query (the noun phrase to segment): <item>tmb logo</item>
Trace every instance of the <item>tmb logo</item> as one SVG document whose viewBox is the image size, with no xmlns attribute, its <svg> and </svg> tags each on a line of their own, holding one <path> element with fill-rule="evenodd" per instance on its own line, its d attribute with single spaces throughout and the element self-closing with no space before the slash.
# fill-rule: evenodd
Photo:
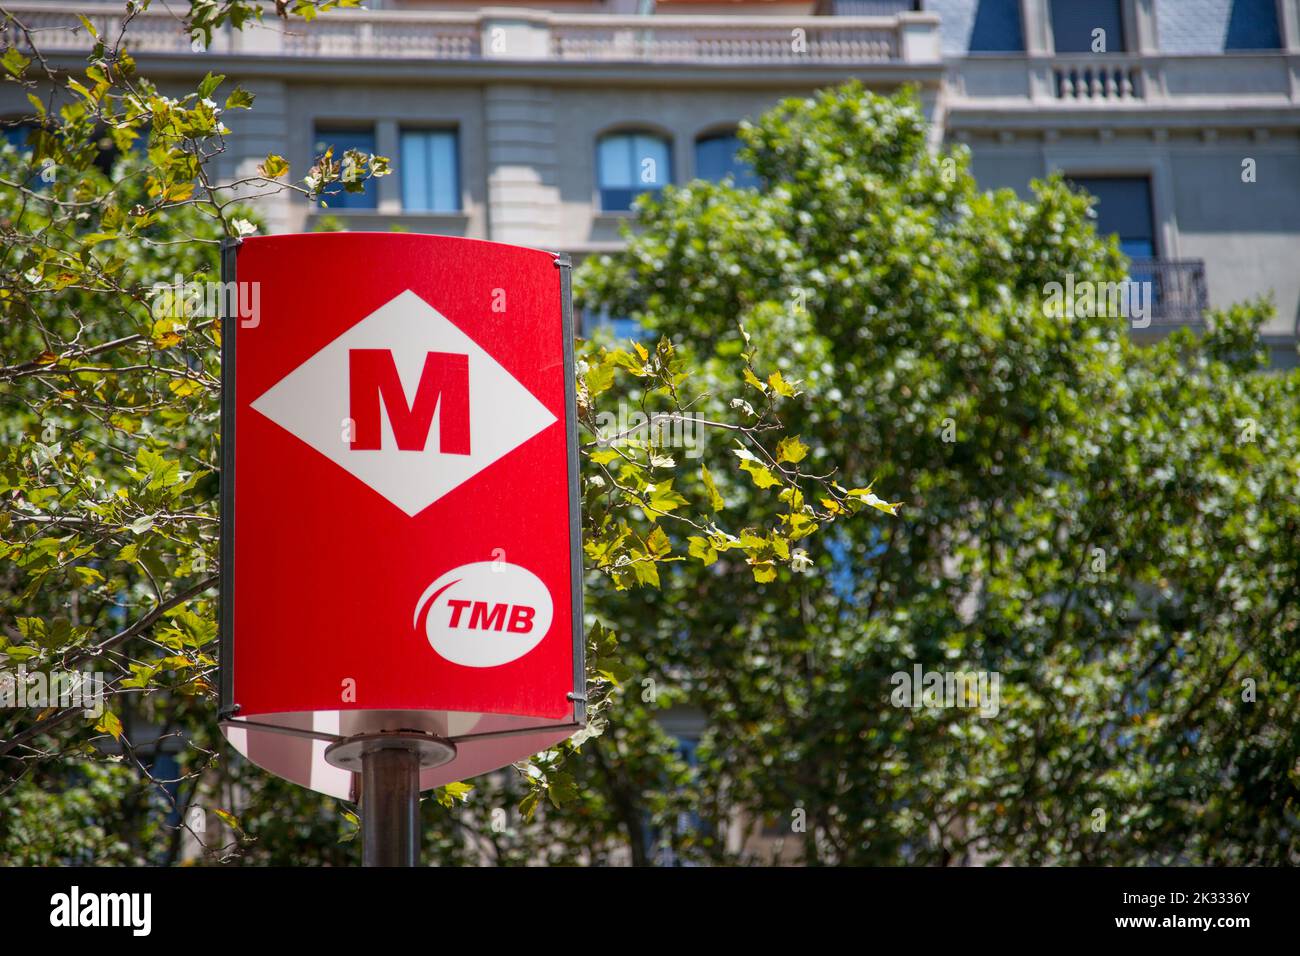
<svg viewBox="0 0 1300 956">
<path fill-rule="evenodd" d="M 434 651 L 448 661 L 470 667 L 495 667 L 518 659 L 536 647 L 549 631 L 553 615 L 553 603 L 546 585 L 533 573 L 517 565 L 495 561 L 473 563 L 448 571 L 430 585 L 417 601 L 413 623 L 417 631 L 425 635 Z"/>
<path fill-rule="evenodd" d="M 322 348 L 251 403 L 251 407 L 342 467 L 409 515 L 415 515 L 557 421 L 557 417 L 488 352 L 414 292 L 407 289 Z"/>
</svg>

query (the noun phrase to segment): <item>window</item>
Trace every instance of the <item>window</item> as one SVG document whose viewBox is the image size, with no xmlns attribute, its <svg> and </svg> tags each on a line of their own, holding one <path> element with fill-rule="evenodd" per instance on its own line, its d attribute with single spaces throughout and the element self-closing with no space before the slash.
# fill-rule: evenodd
<svg viewBox="0 0 1300 956">
<path fill-rule="evenodd" d="M 1102 235 L 1118 234 L 1122 251 L 1132 259 L 1151 259 L 1156 257 L 1156 252 L 1150 184 L 1148 177 L 1071 177 L 1071 184 L 1097 198 L 1094 207 L 1097 218 L 1097 232 Z"/>
<path fill-rule="evenodd" d="M 742 144 L 734 132 L 703 137 L 696 141 L 695 153 L 696 177 L 712 181 L 720 181 L 730 175 L 738 188 L 757 187 L 758 180 L 749 164 L 737 157 Z"/>
<path fill-rule="evenodd" d="M 1050 12 L 1055 48 L 1057 53 L 1088 52 L 1120 53 L 1126 49 L 1121 0 L 1051 0 Z M 1104 48 L 1094 51 L 1094 42 L 1104 42 Z M 1104 31 L 1094 40 L 1096 30 Z"/>
<path fill-rule="evenodd" d="M 322 155 L 329 146 L 334 146 L 334 160 L 341 161 L 344 152 L 350 148 L 372 155 L 376 150 L 374 129 L 370 128 L 317 126 L 314 147 L 314 156 Z M 341 184 L 333 184 L 324 191 L 325 202 L 332 209 L 377 209 L 377 200 L 374 182 L 366 182 L 365 191 L 352 193 L 345 191 Z"/>
<path fill-rule="evenodd" d="M 920 7 L 919 0 L 830 0 L 831 15 L 838 16 L 892 16 L 899 13 L 919 11 Z"/>
<path fill-rule="evenodd" d="M 646 333 L 635 319 L 611 315 L 607 310 L 584 310 L 581 319 L 581 332 L 584 337 L 591 338 L 601 334 L 600 330 L 607 330 L 614 341 L 619 342 L 644 338 Z"/>
<path fill-rule="evenodd" d="M 1024 43 L 1019 0 L 978 0 L 970 30 L 967 49 L 971 52 L 990 52 L 1023 51 Z"/>
<path fill-rule="evenodd" d="M 1275 50 L 1283 47 L 1279 25 L 1277 0 L 1219 0 L 1211 4 L 1193 4 L 1185 0 L 1154 0 L 1155 32 L 1162 53 L 1181 54 L 1211 54 L 1236 50 Z"/>
<path fill-rule="evenodd" d="M 601 209 L 607 211 L 629 210 L 635 197 L 643 193 L 660 190 L 671 180 L 671 163 L 669 142 L 665 138 L 645 132 L 626 132 L 606 135 L 598 141 L 597 158 Z"/>
<path fill-rule="evenodd" d="M 1283 48 L 1277 14 L 1277 6 L 1274 0 L 1232 0 L 1231 9 L 1225 33 L 1223 50 L 1254 50 Z"/>
<path fill-rule="evenodd" d="M 48 172 L 56 169 L 51 160 L 46 159 L 38 167 L 34 162 L 34 151 L 31 138 L 39 129 L 37 125 L 29 121 L 10 121 L 13 125 L 0 125 L 0 147 L 12 147 L 14 151 L 14 158 L 6 162 L 6 169 L 11 169 L 15 178 L 19 178 L 21 169 L 26 171 L 22 175 L 21 185 L 30 190 L 42 191 L 48 188 L 49 182 Z M 42 172 L 47 172 L 46 176 L 42 176 Z M 9 162 L 15 163 L 11 168 Z"/>
<path fill-rule="evenodd" d="M 30 150 L 27 145 L 29 133 L 35 128 L 33 124 L 26 122 L 0 127 L 0 136 L 4 144 L 12 145 L 20 155 Z"/>
<path fill-rule="evenodd" d="M 403 208 L 408 211 L 443 212 L 456 212 L 460 210 L 458 163 L 458 136 L 454 130 L 403 130 L 400 139 L 401 175 Z"/>
</svg>

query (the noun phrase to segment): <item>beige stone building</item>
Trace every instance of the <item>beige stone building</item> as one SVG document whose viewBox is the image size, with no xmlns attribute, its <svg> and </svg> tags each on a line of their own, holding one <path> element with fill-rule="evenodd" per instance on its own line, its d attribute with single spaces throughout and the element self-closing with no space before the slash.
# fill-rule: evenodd
<svg viewBox="0 0 1300 956">
<path fill-rule="evenodd" d="M 1269 292 L 1279 312 L 1267 330 L 1277 364 L 1292 365 L 1300 304 L 1300 0 L 818 0 L 811 2 L 592 0 L 485 7 L 429 0 L 371 0 L 370 10 L 329 13 L 312 24 L 274 22 L 216 36 L 209 49 L 187 36 L 167 9 L 156 4 L 131 26 L 137 53 L 152 76 L 188 81 L 210 69 L 237 79 L 258 96 L 255 112 L 227 118 L 234 131 L 221 174 L 247 176 L 268 153 L 282 154 L 301 172 L 324 142 L 365 148 L 395 158 L 399 172 L 322 210 L 288 194 L 262 204 L 271 231 L 309 230 L 321 215 L 337 216 L 351 229 L 401 228 L 519 243 L 582 255 L 616 248 L 629 201 L 639 190 L 742 170 L 734 163 L 735 125 L 778 100 L 853 77 L 880 91 L 915 84 L 934 123 L 934 142 L 968 142 L 980 184 L 1025 191 L 1031 179 L 1059 169 L 1102 197 L 1098 216 L 1134 259 L 1134 276 L 1154 282 L 1156 307 L 1150 333 L 1199 320 L 1202 309 Z M 110 23 L 122 13 L 120 3 L 28 2 L 11 3 L 51 51 L 85 49 L 76 12 Z"/>
</svg>

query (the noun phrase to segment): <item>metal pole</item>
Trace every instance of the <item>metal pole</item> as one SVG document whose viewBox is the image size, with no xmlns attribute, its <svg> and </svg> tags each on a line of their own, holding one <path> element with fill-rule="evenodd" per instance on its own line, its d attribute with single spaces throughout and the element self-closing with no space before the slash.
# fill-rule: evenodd
<svg viewBox="0 0 1300 956">
<path fill-rule="evenodd" d="M 361 810 L 363 866 L 412 867 L 417 865 L 419 850 L 419 778 L 420 756 L 415 749 L 401 747 L 372 749 L 362 754 L 361 787 Z"/>
</svg>

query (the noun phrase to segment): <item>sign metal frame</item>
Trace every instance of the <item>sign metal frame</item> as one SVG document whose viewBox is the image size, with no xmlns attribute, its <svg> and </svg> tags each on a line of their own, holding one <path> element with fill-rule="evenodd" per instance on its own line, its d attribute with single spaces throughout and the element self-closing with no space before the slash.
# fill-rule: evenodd
<svg viewBox="0 0 1300 956">
<path fill-rule="evenodd" d="M 235 427 L 237 404 L 236 396 L 238 296 L 221 295 L 221 437 L 219 631 L 219 724 L 223 727 L 240 727 L 329 742 L 345 740 L 343 736 L 237 717 L 240 711 L 234 684 L 234 662 L 238 647 L 234 632 L 235 582 L 235 473 L 239 442 Z M 579 446 L 576 393 L 575 322 L 572 300 L 572 263 L 568 254 L 551 254 L 560 277 L 568 487 L 570 572 L 571 580 L 573 687 L 568 696 L 573 706 L 570 722 L 534 725 L 523 729 L 468 733 L 448 738 L 454 743 L 553 730 L 582 730 L 586 725 L 585 637 L 583 607 L 583 570 Z M 221 280 L 224 289 L 238 289 L 238 251 L 244 240 L 228 237 L 220 246 Z M 235 315 L 227 314 L 233 301 Z"/>
</svg>

